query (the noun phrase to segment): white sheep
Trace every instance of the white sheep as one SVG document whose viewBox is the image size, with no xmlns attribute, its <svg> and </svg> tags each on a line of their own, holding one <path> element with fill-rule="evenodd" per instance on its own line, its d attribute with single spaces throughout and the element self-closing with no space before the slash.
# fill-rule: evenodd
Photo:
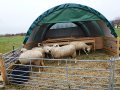
<svg viewBox="0 0 120 90">
<path fill-rule="evenodd" d="M 74 41 L 76 42 L 71 42 L 70 44 L 75 46 L 76 50 L 79 50 L 79 56 L 80 54 L 80 50 L 82 50 L 88 55 L 86 51 L 86 49 L 89 53 L 91 49 L 91 47 L 84 42 L 82 41 Z"/>
<path fill-rule="evenodd" d="M 25 52 L 21 53 L 21 55 L 19 56 L 19 61 L 20 63 L 25 65 L 25 64 L 30 64 L 31 63 L 31 64 L 35 64 L 35 65 L 41 65 L 41 66 L 44 66 L 44 63 L 43 60 L 36 60 L 34 59 L 34 60 L 32 60 L 28 58 L 44 58 L 44 52 L 42 52 L 44 50 L 35 48 L 37 49 L 27 50 L 27 51 L 25 51 Z M 40 72 L 40 68 L 39 68 L 39 72 Z M 43 68 L 42 68 L 42 71 L 43 71 Z M 42 51 L 41 50 L 42 50 Z"/>
<path fill-rule="evenodd" d="M 74 58 L 76 57 L 76 50 L 74 45 L 64 45 L 66 46 L 56 47 L 52 47 L 50 50 L 50 52 L 53 57 L 54 58 L 58 59 L 66 57 L 70 57 Z M 76 63 L 76 59 L 75 59 L 75 63 Z M 58 64 L 59 66 L 59 62 L 58 60 Z"/>
</svg>

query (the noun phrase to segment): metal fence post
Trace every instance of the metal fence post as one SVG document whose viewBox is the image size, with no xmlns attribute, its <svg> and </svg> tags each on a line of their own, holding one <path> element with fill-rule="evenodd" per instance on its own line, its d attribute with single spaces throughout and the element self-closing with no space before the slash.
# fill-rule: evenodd
<svg viewBox="0 0 120 90">
<path fill-rule="evenodd" d="M 71 88 L 69 84 L 68 75 L 68 63 L 67 65 L 68 61 L 66 58 L 66 79 L 67 81 L 66 82 L 68 86 L 68 90 L 71 90 Z"/>
<path fill-rule="evenodd" d="M 114 74 L 115 64 L 115 60 L 116 59 L 112 58 L 110 60 L 110 71 L 109 84 L 109 90 L 114 90 Z"/>
</svg>

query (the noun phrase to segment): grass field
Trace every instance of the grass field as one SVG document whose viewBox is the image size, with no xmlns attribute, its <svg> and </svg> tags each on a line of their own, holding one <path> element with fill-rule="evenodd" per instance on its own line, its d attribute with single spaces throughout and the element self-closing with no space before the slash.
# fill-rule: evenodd
<svg viewBox="0 0 120 90">
<path fill-rule="evenodd" d="M 120 37 L 120 28 L 115 29 L 116 32 L 119 37 Z"/>
<path fill-rule="evenodd" d="M 16 48 L 21 46 L 24 38 L 24 36 L 11 36 L 9 37 L 0 37 L 0 53 L 5 53 L 12 50 L 14 45 L 15 49 Z"/>
</svg>

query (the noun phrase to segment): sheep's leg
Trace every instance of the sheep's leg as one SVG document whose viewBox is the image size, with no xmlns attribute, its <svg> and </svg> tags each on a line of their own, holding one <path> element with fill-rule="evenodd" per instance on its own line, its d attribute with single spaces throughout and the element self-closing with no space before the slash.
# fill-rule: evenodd
<svg viewBox="0 0 120 90">
<path fill-rule="evenodd" d="M 45 66 L 43 59 L 41 62 L 42 66 Z"/>
<path fill-rule="evenodd" d="M 69 58 L 67 59 L 69 59 L 73 58 L 71 57 Z M 71 61 L 70 59 L 70 63 L 71 65 Z"/>
<path fill-rule="evenodd" d="M 61 61 L 59 59 L 58 61 L 58 65 L 60 65 Z"/>
<path fill-rule="evenodd" d="M 58 59 L 58 66 L 60 64 Z"/>
<path fill-rule="evenodd" d="M 88 55 L 86 51 L 85 52 L 85 48 L 84 51 L 86 54 L 87 55 Z"/>
<path fill-rule="evenodd" d="M 43 71 L 42 70 L 41 67 L 39 67 L 39 72 Z M 41 64 L 41 60 L 39 63 L 39 66 L 42 66 Z"/>
<path fill-rule="evenodd" d="M 45 66 L 43 60 L 40 60 L 39 62 L 39 66 Z M 44 67 L 39 67 L 39 72 L 44 71 Z"/>
<path fill-rule="evenodd" d="M 42 60 L 40 60 L 40 64 L 41 66 L 45 66 L 44 61 Z M 44 67 L 40 67 L 42 68 L 39 68 L 39 71 L 44 71 Z"/>
<path fill-rule="evenodd" d="M 61 60 L 58 60 L 58 65 L 62 64 L 61 63 Z M 62 58 L 61 57 L 61 59 L 62 59 Z"/>
<path fill-rule="evenodd" d="M 78 55 L 80 55 L 80 51 L 79 49 Z"/>
<path fill-rule="evenodd" d="M 49 58 L 48 54 L 44 55 L 48 58 Z"/>
<path fill-rule="evenodd" d="M 58 65 L 60 65 L 59 59 L 58 61 Z M 53 59 L 55 59 L 53 55 L 52 54 Z"/>
<path fill-rule="evenodd" d="M 51 58 L 53 57 L 48 54 L 46 54 L 47 58 Z"/>
<path fill-rule="evenodd" d="M 41 64 L 42 61 L 40 60 L 36 60 L 35 65 L 40 66 L 42 66 L 42 62 Z M 41 68 L 43 67 L 38 67 L 38 71 L 41 72 L 43 70 Z"/>
<path fill-rule="evenodd" d="M 74 52 L 72 56 L 72 58 L 76 59 L 75 60 L 75 63 L 77 63 L 76 54 L 76 52 Z"/>
<path fill-rule="evenodd" d="M 39 60 L 35 60 L 33 64 L 39 66 L 40 66 L 40 61 Z M 35 71 L 37 68 L 39 72 L 40 71 L 39 68 L 35 67 Z"/>
<path fill-rule="evenodd" d="M 77 63 L 77 59 L 75 57 L 75 63 Z"/>
<path fill-rule="evenodd" d="M 58 61 L 58 65 L 60 65 L 59 59 Z M 53 55 L 52 54 L 53 59 L 55 59 Z"/>
</svg>

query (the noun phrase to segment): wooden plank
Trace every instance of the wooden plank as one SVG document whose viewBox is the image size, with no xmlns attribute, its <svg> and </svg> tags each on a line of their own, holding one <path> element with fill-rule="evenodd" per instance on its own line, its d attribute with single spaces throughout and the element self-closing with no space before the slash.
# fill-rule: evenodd
<svg viewBox="0 0 120 90">
<path fill-rule="evenodd" d="M 109 40 L 117 41 L 117 38 L 113 37 L 104 37 L 104 39 Z"/>
<path fill-rule="evenodd" d="M 95 42 L 95 40 L 81 40 L 81 42 L 84 41 L 82 42 L 88 43 Z M 70 41 L 73 42 L 77 42 L 75 41 Z M 80 41 L 80 40 L 79 39 L 79 41 Z"/>
<path fill-rule="evenodd" d="M 95 42 L 95 39 L 94 38 L 90 38 L 86 37 L 88 38 L 73 38 L 69 39 L 71 38 L 67 39 L 63 38 L 57 39 L 46 40 L 41 43 L 43 43 L 56 42 L 60 42 L 64 41 L 68 42 L 73 41 L 83 41 L 84 40 L 85 41 L 90 40 L 94 40 Z"/>
<path fill-rule="evenodd" d="M 5 66 L 4 60 L 1 53 L 0 54 L 0 63 L 1 75 L 4 82 L 7 83 L 7 78 Z"/>
<path fill-rule="evenodd" d="M 71 41 L 82 41 L 91 40 L 95 40 L 95 38 L 76 38 Z"/>
<path fill-rule="evenodd" d="M 117 44 L 111 44 L 116 47 L 118 47 L 116 46 L 120 47 L 120 43 L 119 45 Z"/>
<path fill-rule="evenodd" d="M 119 56 L 119 44 L 120 40 L 119 42 L 119 37 L 117 37 L 117 56 Z"/>
<path fill-rule="evenodd" d="M 3 81 L 2 75 L 0 75 L 0 81 Z"/>
<path fill-rule="evenodd" d="M 45 43 L 42 45 L 48 45 L 59 44 L 60 45 L 65 44 L 69 44 L 71 42 L 56 42 L 58 43 L 55 42 L 53 43 Z M 87 40 L 83 42 L 87 43 L 94 43 L 96 41 L 92 40 Z M 75 42 L 74 40 L 73 42 Z"/>
<path fill-rule="evenodd" d="M 112 52 L 117 54 L 117 50 L 114 50 L 110 48 L 106 47 L 103 48 L 105 49 Z M 120 51 L 119 52 L 120 54 Z"/>
<path fill-rule="evenodd" d="M 71 42 L 58 42 L 56 43 L 45 43 L 42 45 L 50 45 L 50 46 L 54 44 L 65 45 L 69 44 Z"/>
<path fill-rule="evenodd" d="M 91 37 L 79 38 L 71 37 L 73 38 L 69 37 L 71 38 L 61 38 L 53 39 L 49 39 L 42 42 L 44 43 L 53 42 L 66 41 L 71 41 L 84 40 L 88 40 L 86 39 L 91 40 L 96 40 L 92 37 L 91 39 Z"/>
<path fill-rule="evenodd" d="M 71 38 L 60 38 L 52 39 L 48 39 L 42 42 L 54 42 L 64 40 L 71 40 L 75 38 L 73 37 L 69 37 Z"/>
</svg>

